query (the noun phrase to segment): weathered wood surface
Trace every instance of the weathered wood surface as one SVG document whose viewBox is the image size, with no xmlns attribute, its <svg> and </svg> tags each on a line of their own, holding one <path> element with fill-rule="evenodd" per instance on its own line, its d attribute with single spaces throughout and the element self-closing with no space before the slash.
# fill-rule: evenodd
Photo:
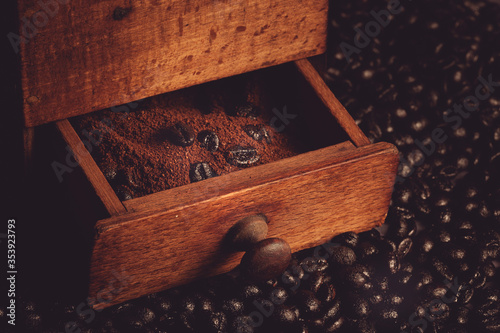
<svg viewBox="0 0 500 333">
<path fill-rule="evenodd" d="M 73 153 L 74 159 L 78 165 L 83 171 L 85 175 L 108 212 L 112 216 L 122 214 L 126 212 L 126 209 L 115 193 L 111 186 L 104 176 L 78 135 L 68 120 L 57 121 L 56 126 L 68 146 Z"/>
<path fill-rule="evenodd" d="M 333 93 L 328 87 L 311 63 L 306 59 L 301 59 L 296 61 L 295 62 L 296 66 L 310 85 L 315 91 L 317 95 L 328 108 L 332 114 L 337 120 L 340 126 L 344 129 L 351 139 L 358 147 L 370 144 L 369 140 L 357 125 L 353 119 L 344 107 L 338 100 Z"/>
<path fill-rule="evenodd" d="M 276 0 L 272 1 L 250 0 L 142 0 L 138 1 L 116 0 L 60 0 L 44 1 L 52 5 L 41 7 L 39 0 L 18 0 L 21 26 L 18 33 L 22 40 L 19 45 L 21 56 L 24 116 L 26 128 L 118 105 L 189 86 L 323 53 L 326 48 L 328 0 Z"/>
<path fill-rule="evenodd" d="M 197 279 L 229 271 L 239 264 L 242 253 L 225 253 L 222 244 L 224 236 L 233 224 L 245 216 L 262 213 L 269 218 L 269 237 L 279 237 L 288 242 L 293 252 L 321 244 L 337 234 L 348 231 L 362 232 L 381 224 L 387 212 L 398 161 L 398 153 L 395 147 L 385 142 L 339 151 L 333 146 L 279 161 L 213 178 L 182 187 L 151 195 L 130 205 L 136 212 L 99 221 L 97 225 L 98 234 L 92 256 L 90 294 L 91 298 L 97 299 L 96 308 L 101 308 L 146 294 L 188 283 Z M 116 294 L 110 294 L 109 282 L 114 280 L 117 272 L 125 273 L 128 278 Z M 102 302 L 106 297 L 110 299 L 109 303 Z"/>
</svg>

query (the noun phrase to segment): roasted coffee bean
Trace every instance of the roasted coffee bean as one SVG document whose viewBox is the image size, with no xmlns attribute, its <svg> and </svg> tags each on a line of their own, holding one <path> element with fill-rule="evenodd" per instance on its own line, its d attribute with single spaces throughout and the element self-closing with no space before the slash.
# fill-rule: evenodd
<svg viewBox="0 0 500 333">
<path fill-rule="evenodd" d="M 256 163 L 260 160 L 260 156 L 255 148 L 246 146 L 245 147 L 237 145 L 229 148 L 226 157 L 227 161 L 231 164 L 240 167 L 245 167 L 250 166 Z"/>
<path fill-rule="evenodd" d="M 467 286 L 468 285 L 473 288 L 476 289 L 482 288 L 486 283 L 486 277 L 483 271 L 482 270 L 472 271 L 466 279 Z"/>
<path fill-rule="evenodd" d="M 325 329 L 325 319 L 323 316 L 319 315 L 308 320 L 307 323 L 308 331 L 306 332 L 323 332 Z"/>
<path fill-rule="evenodd" d="M 308 290 L 300 290 L 297 294 L 295 298 L 301 314 L 309 318 L 314 314 L 318 313 L 320 311 L 321 305 L 320 301 L 316 298 L 314 293 Z"/>
<path fill-rule="evenodd" d="M 288 298 L 288 294 L 287 290 L 282 287 L 277 287 L 271 290 L 271 291 L 268 299 L 272 301 L 275 304 L 281 304 L 285 303 Z"/>
<path fill-rule="evenodd" d="M 171 126 L 167 129 L 167 136 L 172 143 L 179 146 L 185 147 L 190 146 L 194 143 L 195 135 L 193 129 L 188 125 L 182 122 L 179 122 Z"/>
<path fill-rule="evenodd" d="M 196 309 L 199 311 L 206 311 L 211 312 L 215 311 L 215 305 L 212 299 L 211 299 L 205 295 L 199 294 L 197 295 L 196 296 Z"/>
<path fill-rule="evenodd" d="M 305 282 L 304 287 L 309 290 L 316 294 L 321 286 L 326 282 L 324 281 L 330 281 L 331 277 L 321 272 L 314 272 L 307 275 L 308 277 L 306 281 L 303 282 Z"/>
<path fill-rule="evenodd" d="M 430 302 L 425 304 L 425 308 L 427 309 L 429 316 L 435 320 L 440 321 L 444 321 L 449 318 L 450 314 L 450 308 L 448 304 L 443 301 L 439 299 L 439 300 L 434 299 Z"/>
<path fill-rule="evenodd" d="M 422 291 L 422 296 L 423 300 L 427 301 L 431 301 L 437 299 L 439 299 L 444 298 L 448 291 L 448 288 L 443 284 L 438 282 L 434 282 L 425 286 Z"/>
<path fill-rule="evenodd" d="M 484 320 L 483 322 L 485 330 L 488 332 L 496 332 L 500 331 L 500 318 L 498 317 L 494 317 L 492 318 L 488 318 L 488 320 Z"/>
<path fill-rule="evenodd" d="M 233 322 L 231 326 L 233 332 L 250 333 L 254 333 L 254 326 L 257 326 L 252 318 L 248 316 L 238 316 Z"/>
<path fill-rule="evenodd" d="M 144 327 L 149 324 L 153 322 L 155 318 L 155 313 L 150 309 L 146 307 L 139 307 L 135 306 L 137 307 L 126 316 L 126 323 L 128 327 L 133 327 L 139 329 Z"/>
<path fill-rule="evenodd" d="M 375 277 L 373 283 L 374 281 L 375 288 L 376 288 L 381 291 L 385 291 L 389 290 L 389 279 L 387 275 L 379 275 Z"/>
<path fill-rule="evenodd" d="M 385 255 L 383 255 L 382 259 L 384 263 L 383 267 L 381 268 L 386 269 L 392 274 L 394 274 L 398 272 L 400 268 L 400 260 L 397 254 L 395 253 L 389 253 Z"/>
<path fill-rule="evenodd" d="M 243 300 L 248 301 L 248 300 L 252 301 L 257 298 L 262 296 L 263 292 L 261 288 L 257 285 L 253 284 L 244 285 L 241 296 Z"/>
<path fill-rule="evenodd" d="M 418 326 L 415 323 L 411 324 L 408 322 L 404 322 L 399 326 L 398 331 L 398 332 L 405 333 L 423 333 L 426 331 L 421 327 L 423 326 Z M 421 318 L 420 320 L 419 318 L 419 324 L 420 322 Z"/>
<path fill-rule="evenodd" d="M 455 232 L 456 238 L 459 243 L 465 247 L 472 247 L 476 246 L 478 241 L 477 234 L 476 230 L 472 229 L 459 229 L 459 230 Z M 451 234 L 450 236 L 450 241 L 451 239 Z"/>
<path fill-rule="evenodd" d="M 24 316 L 24 320 L 22 325 L 24 325 L 26 329 L 31 331 L 36 332 L 40 331 L 43 321 L 42 322 L 42 317 L 40 314 L 36 313 L 28 313 Z M 76 324 L 75 322 L 75 326 L 77 326 Z"/>
<path fill-rule="evenodd" d="M 355 293 L 349 293 L 344 300 L 346 300 L 343 304 L 343 310 L 345 314 L 352 318 L 364 318 L 368 317 L 371 312 L 370 304 L 366 298 L 362 296 Z"/>
<path fill-rule="evenodd" d="M 412 202 L 414 194 L 410 187 L 402 186 L 395 188 L 392 197 L 392 201 L 394 205 L 399 206 L 408 206 Z"/>
<path fill-rule="evenodd" d="M 376 324 L 378 329 L 378 331 L 384 332 L 393 327 L 397 324 L 399 317 L 399 312 L 398 312 L 396 307 L 392 306 L 385 306 L 379 311 Z"/>
<path fill-rule="evenodd" d="M 414 219 L 410 219 L 402 218 L 398 215 L 396 215 L 397 221 L 394 221 L 390 226 L 388 232 L 389 236 L 399 238 L 413 237 L 416 233 L 417 229 Z"/>
<path fill-rule="evenodd" d="M 439 255 L 443 260 L 444 261 L 451 262 L 455 262 L 463 260 L 466 258 L 466 252 L 465 248 L 460 247 L 454 244 L 449 244 L 449 243 L 444 246 L 438 249 L 439 253 Z"/>
<path fill-rule="evenodd" d="M 359 264 L 355 264 L 351 266 L 346 266 L 343 270 L 343 276 L 347 284 L 352 287 L 359 289 L 364 288 L 370 281 L 371 277 L 367 267 Z"/>
<path fill-rule="evenodd" d="M 449 193 L 445 192 L 441 192 L 433 196 L 432 199 L 433 206 L 436 208 L 448 207 L 451 201 L 451 197 Z"/>
<path fill-rule="evenodd" d="M 215 312 L 209 311 L 211 312 L 207 312 L 208 317 L 207 319 L 202 321 L 202 326 L 204 331 L 209 332 L 218 333 L 227 331 L 227 324 L 228 326 L 227 319 L 225 313 L 219 311 Z"/>
<path fill-rule="evenodd" d="M 199 143 L 200 141 L 200 146 L 211 152 L 214 152 L 218 150 L 219 146 L 219 138 L 215 132 L 208 130 L 204 130 L 200 132 L 199 132 L 197 136 Z"/>
<path fill-rule="evenodd" d="M 500 304 L 500 289 L 497 288 L 499 287 L 487 287 L 477 291 L 477 297 L 476 299 L 480 302 L 479 306 L 488 306 L 492 304 Z"/>
<path fill-rule="evenodd" d="M 190 296 L 181 299 L 180 302 L 179 306 L 181 311 L 190 312 L 194 313 L 194 312 L 196 308 L 196 297 L 193 295 L 188 295 Z"/>
<path fill-rule="evenodd" d="M 463 273 L 468 272 L 471 268 L 471 267 L 467 261 L 461 261 L 457 263 L 456 263 L 453 265 L 458 272 L 456 273 L 459 278 L 463 276 Z"/>
<path fill-rule="evenodd" d="M 335 298 L 335 299 L 332 303 L 327 305 L 326 307 L 325 314 L 325 318 L 336 318 L 340 312 L 341 307 L 341 303 L 339 298 Z"/>
<path fill-rule="evenodd" d="M 441 206 L 443 207 L 438 207 L 434 208 L 430 216 L 430 220 L 431 219 L 433 224 L 442 225 L 446 225 L 452 222 L 453 218 L 453 210 L 448 206 Z"/>
<path fill-rule="evenodd" d="M 411 250 L 413 243 L 412 239 L 408 237 L 409 238 L 404 238 L 397 246 L 397 254 L 400 259 L 404 258 Z"/>
<path fill-rule="evenodd" d="M 191 165 L 190 172 L 189 174 L 191 182 L 195 182 L 203 180 L 214 177 L 218 176 L 217 175 L 213 169 L 212 169 L 208 163 L 204 162 L 200 162 Z"/>
<path fill-rule="evenodd" d="M 257 141 L 261 141 L 264 137 L 267 143 L 271 143 L 271 138 L 269 133 L 264 126 L 260 125 L 246 125 L 242 128 L 248 136 Z"/>
<path fill-rule="evenodd" d="M 436 232 L 434 235 L 434 236 L 438 242 L 444 243 L 448 243 L 451 242 L 452 238 L 452 236 L 450 232 L 448 230 L 444 229 L 438 229 L 434 231 Z"/>
<path fill-rule="evenodd" d="M 430 200 L 428 200 L 417 197 L 415 201 L 416 214 L 415 215 L 422 221 L 427 221 L 428 217 L 432 210 L 432 208 Z"/>
<path fill-rule="evenodd" d="M 341 316 L 337 318 L 328 318 L 325 322 L 325 332 L 327 333 L 340 332 L 342 329 L 346 320 L 345 321 L 345 317 Z"/>
<path fill-rule="evenodd" d="M 281 276 L 281 281 L 285 286 L 289 288 L 293 288 L 294 291 L 298 285 L 300 285 L 302 279 L 304 278 L 305 274 L 302 268 L 296 261 L 292 261 L 292 262 Z"/>
<path fill-rule="evenodd" d="M 356 251 L 357 258 L 358 258 L 363 261 L 368 261 L 372 260 L 372 258 L 378 254 L 379 254 L 379 250 L 375 244 L 371 242 L 367 241 L 363 241 L 357 246 Z"/>
<path fill-rule="evenodd" d="M 421 236 L 416 239 L 414 248 L 418 253 L 422 253 L 426 255 L 430 253 L 433 249 L 435 245 L 435 242 L 430 235 L 428 235 L 422 234 Z"/>
<path fill-rule="evenodd" d="M 456 295 L 457 302 L 460 304 L 467 304 L 471 302 L 472 298 L 474 295 L 474 289 L 467 285 L 463 284 L 458 287 L 458 289 Z"/>
<path fill-rule="evenodd" d="M 455 184 L 454 179 L 450 179 L 446 177 L 442 176 L 439 176 L 434 178 L 433 183 L 434 181 L 434 187 L 433 191 L 443 192 L 448 193 L 452 193 L 455 186 Z"/>
<path fill-rule="evenodd" d="M 478 310 L 479 314 L 483 317 L 495 317 L 500 315 L 500 305 L 497 303 L 493 303 L 486 305 L 482 305 Z"/>
<path fill-rule="evenodd" d="M 328 267 L 328 263 L 325 258 L 307 257 L 300 262 L 300 266 L 303 268 L 304 272 L 311 274 L 312 273 L 317 272 L 321 272 L 325 271 Z"/>
<path fill-rule="evenodd" d="M 269 131 L 264 127 L 261 128 L 261 133 L 264 138 L 268 144 L 271 144 L 272 142 L 271 136 Z"/>
<path fill-rule="evenodd" d="M 469 315 L 470 311 L 468 307 L 463 306 L 459 306 L 454 312 L 452 316 L 452 322 L 455 322 L 460 325 L 466 325 L 469 321 Z"/>
<path fill-rule="evenodd" d="M 110 168 L 105 170 L 104 169 L 103 173 L 107 180 L 111 182 L 114 181 L 117 175 L 117 172 L 115 168 Z"/>
<path fill-rule="evenodd" d="M 331 242 L 334 244 L 337 244 L 344 245 L 351 248 L 355 248 L 357 245 L 359 241 L 359 235 L 353 232 L 347 232 L 342 234 L 341 234 L 334 237 Z"/>
<path fill-rule="evenodd" d="M 351 265 L 355 263 L 357 258 L 355 253 L 353 249 L 345 246 L 339 246 L 337 247 L 332 247 L 330 250 L 330 255 L 328 259 L 329 263 L 335 267 L 339 267 L 344 266 Z"/>
<path fill-rule="evenodd" d="M 401 271 L 404 272 L 413 273 L 414 269 L 414 267 L 412 263 L 406 261 L 401 263 Z"/>
<path fill-rule="evenodd" d="M 274 308 L 274 310 L 271 315 L 271 319 L 274 324 L 274 327 L 278 328 L 278 329 L 287 331 L 291 330 L 295 330 L 298 323 L 298 317 L 296 312 L 291 308 L 287 306 L 283 305 L 279 305 Z"/>
<path fill-rule="evenodd" d="M 455 275 L 453 271 L 449 265 L 443 261 L 435 257 L 434 256 L 431 260 L 431 264 L 435 271 L 442 277 L 449 280 L 454 280 L 452 279 L 456 276 Z"/>
<path fill-rule="evenodd" d="M 195 315 L 191 312 L 181 312 L 179 315 L 180 326 L 180 330 L 193 331 L 195 330 L 196 326 L 195 327 L 196 319 Z"/>
<path fill-rule="evenodd" d="M 408 272 L 401 271 L 399 275 L 397 276 L 397 280 L 399 284 L 399 285 L 403 286 L 408 284 L 411 280 L 413 276 L 413 274 Z"/>
<path fill-rule="evenodd" d="M 417 272 L 415 276 L 415 288 L 416 290 L 420 290 L 427 285 L 431 284 L 434 280 L 432 275 L 430 272 L 426 270 L 422 270 L 422 271 Z"/>
<path fill-rule="evenodd" d="M 399 306 L 403 304 L 404 300 L 404 296 L 401 295 L 396 293 L 389 293 L 386 298 L 388 304 L 389 304 L 393 306 Z"/>
<path fill-rule="evenodd" d="M 255 119 L 260 115 L 260 111 L 258 107 L 252 104 L 247 102 L 236 106 L 234 114 L 237 116 L 242 117 L 248 118 Z"/>
</svg>

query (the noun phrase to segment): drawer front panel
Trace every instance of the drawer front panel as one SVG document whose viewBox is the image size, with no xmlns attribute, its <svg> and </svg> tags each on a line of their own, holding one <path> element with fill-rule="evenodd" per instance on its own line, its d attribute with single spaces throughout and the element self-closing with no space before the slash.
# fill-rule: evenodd
<svg viewBox="0 0 500 333">
<path fill-rule="evenodd" d="M 200 278 L 226 272 L 237 266 L 243 253 L 227 254 L 222 251 L 221 243 L 228 229 L 241 218 L 258 213 L 264 213 L 270 220 L 268 237 L 280 237 L 289 243 L 293 252 L 321 244 L 337 234 L 349 231 L 359 232 L 370 229 L 382 223 L 387 212 L 398 161 L 397 151 L 392 145 L 382 143 L 354 149 L 341 161 L 298 175 L 286 177 L 182 207 L 148 213 L 134 218 L 116 217 L 117 224 L 104 220 L 97 224 L 104 227 L 96 240 L 92 258 L 90 294 L 92 298 L 103 299 L 109 292 L 106 288 L 116 272 L 122 272 L 129 277 L 126 284 L 119 293 L 113 294 L 109 303 L 98 302 L 97 308 L 108 306 L 132 298 L 190 282 Z"/>
<path fill-rule="evenodd" d="M 21 52 L 24 115 L 26 126 L 33 126 L 130 102 L 181 88 L 325 52 L 328 0 L 188 0 L 48 0 L 41 2 L 33 0 L 19 0 L 20 29 L 18 33 L 20 38 L 14 47 Z"/>
</svg>

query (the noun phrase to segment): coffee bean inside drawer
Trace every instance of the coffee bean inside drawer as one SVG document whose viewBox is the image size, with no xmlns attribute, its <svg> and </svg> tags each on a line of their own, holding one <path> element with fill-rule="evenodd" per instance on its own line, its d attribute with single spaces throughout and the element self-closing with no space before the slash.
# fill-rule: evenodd
<svg viewBox="0 0 500 333">
<path fill-rule="evenodd" d="M 71 119 L 72 124 L 81 138 L 92 142 L 91 154 L 120 199 L 127 200 L 248 168 L 291 157 L 309 151 L 345 141 L 347 137 L 324 107 L 308 97 L 307 86 L 300 80 L 289 63 L 275 68 L 261 70 L 215 81 L 119 106 Z"/>
</svg>

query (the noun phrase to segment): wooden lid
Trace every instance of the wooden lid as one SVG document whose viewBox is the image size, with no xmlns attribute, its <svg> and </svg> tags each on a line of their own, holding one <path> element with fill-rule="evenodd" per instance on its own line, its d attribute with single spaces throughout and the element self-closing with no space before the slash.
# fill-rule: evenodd
<svg viewBox="0 0 500 333">
<path fill-rule="evenodd" d="M 46 0 L 41 2 L 33 0 L 19 0 L 20 32 L 21 40 L 19 47 L 21 53 L 23 102 L 25 126 L 30 127 L 122 104 L 174 90 L 322 53 L 326 47 L 326 39 L 328 0 L 144 0 L 140 1 L 122 0 Z"/>
</svg>

